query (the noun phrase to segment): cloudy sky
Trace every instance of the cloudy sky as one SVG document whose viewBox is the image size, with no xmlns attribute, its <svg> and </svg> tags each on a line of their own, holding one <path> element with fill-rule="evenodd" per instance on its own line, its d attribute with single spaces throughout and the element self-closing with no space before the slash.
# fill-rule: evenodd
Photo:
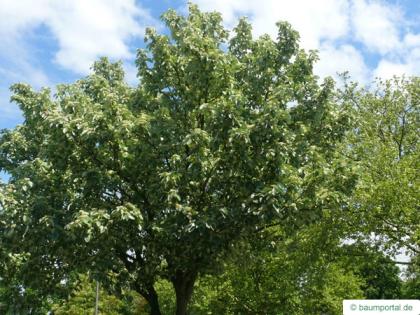
<svg viewBox="0 0 420 315">
<path fill-rule="evenodd" d="M 73 81 L 89 73 L 92 62 L 100 56 L 107 56 L 114 60 L 123 59 L 129 83 L 135 83 L 134 57 L 136 49 L 142 46 L 145 27 L 152 26 L 164 31 L 158 17 L 170 7 L 186 13 L 186 1 L 126 0 L 0 0 L 0 128 L 10 128 L 22 121 L 18 108 L 9 102 L 10 94 L 8 88 L 13 82 L 26 82 L 37 88 Z M 252 23 L 256 36 L 266 33 L 275 35 L 275 21 L 288 20 L 301 33 L 301 45 L 306 49 L 317 49 L 321 59 L 314 70 L 321 77 L 348 70 L 354 79 L 367 84 L 377 77 L 390 77 L 395 74 L 420 75 L 420 0 L 211 0 L 195 0 L 203 10 L 216 10 L 222 13 L 227 27 L 234 26 L 239 16 L 247 16 Z"/>
</svg>

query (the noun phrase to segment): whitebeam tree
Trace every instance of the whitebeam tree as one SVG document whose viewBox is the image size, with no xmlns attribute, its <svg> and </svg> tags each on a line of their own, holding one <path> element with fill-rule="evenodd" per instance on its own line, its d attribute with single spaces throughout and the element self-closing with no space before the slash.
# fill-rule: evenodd
<svg viewBox="0 0 420 315">
<path fill-rule="evenodd" d="M 202 13 L 192 4 L 186 18 L 171 10 L 162 16 L 170 35 L 160 35 L 150 28 L 146 35 L 147 48 L 138 51 L 137 63 L 140 85 L 133 89 L 124 82 L 123 71 L 119 63 L 113 64 L 104 58 L 95 63 L 92 74 L 72 84 L 59 86 L 52 97 L 48 88 L 37 92 L 22 83 L 13 86 L 13 99 L 22 109 L 25 121 L 14 129 L 2 131 L 0 142 L 0 169 L 11 174 L 10 182 L 1 186 L 1 239 L 3 250 L 13 257 L 21 256 L 22 286 L 47 289 L 62 280 L 69 271 L 89 269 L 104 279 L 111 271 L 117 286 L 128 285 L 146 297 L 153 315 L 160 314 L 158 297 L 154 285 L 157 279 L 166 278 L 172 283 L 176 293 L 177 315 L 187 314 L 187 308 L 197 276 L 210 270 L 229 252 L 233 242 L 269 225 L 277 224 L 287 230 L 297 229 L 314 220 L 321 220 L 327 211 L 341 211 L 345 208 L 342 203 L 354 182 L 342 157 L 336 151 L 347 129 L 349 120 L 345 110 L 336 104 L 333 83 L 328 79 L 320 86 L 311 70 L 317 55 L 298 49 L 298 34 L 286 23 L 277 23 L 278 35 L 275 41 L 266 35 L 253 40 L 250 23 L 242 19 L 234 30 L 230 40 L 219 13 Z"/>
</svg>

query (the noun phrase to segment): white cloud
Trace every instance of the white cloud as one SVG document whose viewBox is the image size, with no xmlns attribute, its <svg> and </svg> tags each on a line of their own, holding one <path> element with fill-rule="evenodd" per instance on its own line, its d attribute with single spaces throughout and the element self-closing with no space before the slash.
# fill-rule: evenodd
<svg viewBox="0 0 420 315">
<path fill-rule="evenodd" d="M 144 25 L 156 23 L 148 12 L 137 5 L 134 0 L 121 0 L 117 1 L 107 0 L 63 0 L 59 1 L 47 0 L 40 0 L 36 2 L 29 0 L 0 0 L 0 35 L 9 43 L 17 44 L 24 34 L 32 31 L 41 25 L 46 26 L 58 42 L 59 49 L 54 59 L 59 65 L 76 73 L 86 74 L 95 59 L 102 55 L 115 59 L 129 59 L 133 57 L 128 44 L 131 39 L 142 36 Z"/>
<path fill-rule="evenodd" d="M 347 44 L 336 47 L 330 43 L 321 46 L 319 53 L 320 61 L 314 66 L 314 72 L 321 77 L 331 75 L 337 79 L 337 72 L 340 73 L 348 71 L 352 79 L 364 83 L 368 83 L 369 77 L 369 73 L 368 68 L 364 61 L 362 54 L 354 47 Z"/>
<path fill-rule="evenodd" d="M 50 13 L 48 7 L 50 2 L 46 0 L 38 0 L 35 6 L 33 2 L 26 0 L 17 1 L 7 0 L 0 0 L 0 34 L 4 40 L 10 39 L 16 37 L 20 37 L 20 32 L 32 26 L 43 22 Z"/>
<path fill-rule="evenodd" d="M 374 75 L 375 77 L 379 77 L 387 79 L 391 78 L 395 75 L 398 76 L 411 72 L 410 66 L 406 64 L 394 62 L 385 59 L 380 61 L 377 67 L 374 71 Z"/>
<path fill-rule="evenodd" d="M 401 26 L 403 22 L 402 15 L 398 7 L 382 3 L 378 0 L 374 1 L 362 0 L 353 0 L 351 20 L 354 28 L 355 38 L 364 44 L 369 50 L 383 54 L 390 52 L 399 48 L 400 42 L 399 35 Z"/>
<path fill-rule="evenodd" d="M 56 42 L 58 50 L 54 52 L 54 62 L 63 68 L 78 74 L 87 74 L 94 60 L 101 56 L 107 56 L 113 59 L 122 59 L 128 63 L 134 58 L 133 53 L 130 49 L 130 40 L 142 37 L 145 25 L 152 25 L 156 23 L 149 13 L 133 0 L 121 0 L 117 1 L 109 0 L 39 0 L 35 1 L 27 0 L 0 0 L 0 126 L 11 126 L 21 119 L 20 111 L 16 105 L 8 102 L 10 95 L 8 88 L 12 83 L 22 81 L 30 84 L 37 89 L 43 86 L 51 86 L 52 84 L 41 63 L 47 60 L 37 60 L 35 52 L 44 48 L 35 46 L 30 42 L 33 38 L 37 39 L 41 27 L 49 32 L 48 36 L 52 37 Z M 133 80 L 132 70 L 128 79 Z"/>
<path fill-rule="evenodd" d="M 405 34 L 403 40 L 399 44 L 399 49 L 394 51 L 392 53 L 385 56 L 379 61 L 377 66 L 373 72 L 374 77 L 388 78 L 395 76 L 393 75 L 400 76 L 404 75 L 409 76 L 420 76 L 420 34 L 410 33 Z"/>
<path fill-rule="evenodd" d="M 417 34 L 409 33 L 405 35 L 404 40 L 404 45 L 408 48 L 416 47 L 420 47 L 420 34 Z"/>
<path fill-rule="evenodd" d="M 134 1 L 129 0 L 119 1 L 109 1 L 97 0 L 85 1 L 81 1 L 68 1 L 56 2 L 55 11 L 66 13 L 52 15 L 49 21 L 50 28 L 57 38 L 59 42 L 60 49 L 56 57 L 57 62 L 64 67 L 82 72 L 86 71 L 95 59 L 100 55 L 106 55 L 111 58 L 120 59 L 129 59 L 133 57 L 126 42 L 134 36 L 143 36 L 143 29 L 138 22 L 137 18 L 141 18 L 149 22 L 152 20 L 148 13 L 136 6 Z"/>
<path fill-rule="evenodd" d="M 397 61 L 390 59 L 385 58 L 380 61 L 374 71 L 374 76 L 388 79 L 395 75 L 398 76 L 406 75 L 407 76 L 420 76 L 420 44 L 418 47 L 408 51 L 408 52 L 402 59 L 402 61 Z"/>
<path fill-rule="evenodd" d="M 266 32 L 276 38 L 275 22 L 282 20 L 288 20 L 301 36 L 301 46 L 306 49 L 319 49 L 320 61 L 315 67 L 315 72 L 321 76 L 331 75 L 335 76 L 337 72 L 348 70 L 353 78 L 367 84 L 376 75 L 388 77 L 392 74 L 419 74 L 419 58 L 417 50 L 420 46 L 420 35 L 410 32 L 409 27 L 412 23 L 405 17 L 401 7 L 382 0 L 266 0 L 253 1 L 243 0 L 194 0 L 204 10 L 216 10 L 223 14 L 226 25 L 230 28 L 235 25 L 239 16 L 247 15 L 253 26 L 255 36 Z M 372 59 L 381 58 L 376 69 L 364 59 L 366 55 L 366 48 Z"/>
</svg>

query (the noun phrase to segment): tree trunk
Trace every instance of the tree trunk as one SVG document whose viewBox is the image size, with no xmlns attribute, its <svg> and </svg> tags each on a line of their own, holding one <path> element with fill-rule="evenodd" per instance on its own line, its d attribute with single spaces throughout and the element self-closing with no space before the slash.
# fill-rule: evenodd
<svg viewBox="0 0 420 315">
<path fill-rule="evenodd" d="M 153 287 L 153 293 L 148 301 L 148 302 L 150 306 L 150 315 L 161 315 L 160 306 L 159 307 L 158 297 L 156 292 Z"/>
<path fill-rule="evenodd" d="M 147 301 L 150 308 L 150 315 L 162 315 L 159 304 L 158 297 L 157 293 L 153 286 L 153 285 L 147 287 L 147 289 L 137 288 L 137 292 L 141 294 Z"/>
<path fill-rule="evenodd" d="M 192 294 L 197 274 L 196 272 L 185 272 L 177 271 L 175 276 L 172 278 L 172 282 L 176 295 L 176 315 L 187 315 L 187 310 Z"/>
</svg>

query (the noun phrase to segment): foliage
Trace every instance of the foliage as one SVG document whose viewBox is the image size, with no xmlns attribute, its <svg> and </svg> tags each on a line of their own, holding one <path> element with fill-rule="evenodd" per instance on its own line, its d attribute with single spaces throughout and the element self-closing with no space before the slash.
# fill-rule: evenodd
<svg viewBox="0 0 420 315">
<path fill-rule="evenodd" d="M 54 315 L 69 315 L 94 314 L 96 295 L 96 282 L 91 280 L 87 275 L 80 275 L 78 279 L 77 284 L 73 286 L 73 290 L 68 298 L 52 305 L 52 310 Z M 134 293 L 127 294 L 125 299 L 121 299 L 113 295 L 111 295 L 102 288 L 99 289 L 99 297 L 98 310 L 100 314 L 115 315 L 133 315 L 146 314 L 145 307 L 146 309 L 145 301 Z"/>
<path fill-rule="evenodd" d="M 363 298 L 363 293 L 361 287 L 365 282 L 344 265 L 342 261 L 334 258 L 335 252 L 334 244 L 327 239 L 326 243 L 321 242 L 330 232 L 319 226 L 312 226 L 300 231 L 297 235 L 284 239 L 280 238 L 277 231 L 273 237 L 272 231 L 261 236 L 256 236 L 250 244 L 240 246 L 230 260 L 226 262 L 223 273 L 205 277 L 199 281 L 192 303 L 192 314 L 259 314 L 341 314 L 342 299 Z"/>
<path fill-rule="evenodd" d="M 351 141 L 351 153 L 359 161 L 361 177 L 353 199 L 355 234 L 362 233 L 370 237 L 374 233 L 376 241 L 387 249 L 399 250 L 404 248 L 412 253 L 419 253 L 420 236 L 419 181 L 419 171 L 420 152 L 418 148 L 418 137 L 420 129 L 420 79 L 415 77 L 410 79 L 401 78 L 388 81 L 379 81 L 372 90 L 358 89 L 353 85 L 348 87 L 345 97 L 354 104 L 358 120 L 353 137 Z"/>
<path fill-rule="evenodd" d="M 42 315 L 46 314 L 49 308 L 49 301 L 44 297 L 39 296 L 38 292 L 34 291 L 30 289 L 23 290 L 23 288 L 15 284 L 12 284 L 4 287 L 0 285 L 0 313 L 7 315 L 26 315 L 30 314 L 37 315 Z"/>
<path fill-rule="evenodd" d="M 419 256 L 414 256 L 411 260 L 412 264 L 408 266 L 405 272 L 405 278 L 402 287 L 402 298 L 409 299 L 418 299 L 420 295 L 420 261 Z"/>
<path fill-rule="evenodd" d="M 399 299 L 402 295 L 401 291 L 403 282 L 400 276 L 401 270 L 391 258 L 383 253 L 382 251 L 363 243 L 360 244 L 356 243 L 351 245 L 346 245 L 341 248 L 343 264 L 357 276 L 363 280 L 362 288 L 364 297 L 368 299 Z"/>
</svg>

